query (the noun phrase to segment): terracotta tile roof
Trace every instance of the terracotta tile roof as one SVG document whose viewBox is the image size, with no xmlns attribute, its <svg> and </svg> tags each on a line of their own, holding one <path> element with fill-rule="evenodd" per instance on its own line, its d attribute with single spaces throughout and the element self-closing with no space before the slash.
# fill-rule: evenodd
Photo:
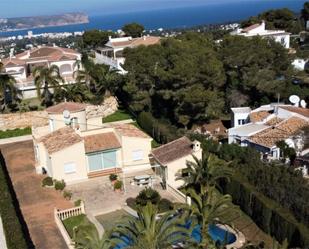
<svg viewBox="0 0 309 249">
<path fill-rule="evenodd" d="M 47 112 L 51 114 L 59 114 L 63 113 L 64 110 L 67 110 L 71 112 L 77 112 L 85 110 L 86 106 L 85 104 L 72 102 L 63 102 L 56 105 L 50 107 L 46 109 Z"/>
<path fill-rule="evenodd" d="M 304 108 L 291 106 L 280 106 L 280 108 L 287 110 L 291 112 L 293 112 L 299 114 L 308 118 L 309 118 L 309 110 L 308 108 Z"/>
<path fill-rule="evenodd" d="M 79 54 L 78 52 L 71 49 L 58 47 L 43 46 L 43 47 L 38 48 L 34 48 L 30 50 L 22 52 L 22 53 L 16 55 L 16 58 L 20 60 L 27 61 L 34 61 L 39 59 L 42 60 L 52 61 L 67 60 L 75 60 Z"/>
<path fill-rule="evenodd" d="M 260 24 L 254 24 L 252 25 L 247 27 L 242 30 L 242 32 L 248 32 L 260 26 Z"/>
<path fill-rule="evenodd" d="M 250 137 L 249 140 L 257 144 L 270 148 L 274 146 L 275 146 L 276 142 L 286 139 L 292 136 L 298 131 L 303 128 L 309 125 L 309 121 L 307 121 L 301 118 L 296 117 L 292 117 L 290 118 L 285 120 L 280 123 L 276 126 L 275 127 L 271 127 L 255 134 Z"/>
<path fill-rule="evenodd" d="M 227 135 L 226 130 L 227 132 L 227 128 L 224 125 L 222 121 L 223 120 L 214 120 L 207 124 L 202 125 L 200 129 L 202 133 L 209 133 L 214 136 L 225 136 Z"/>
<path fill-rule="evenodd" d="M 188 138 L 184 136 L 180 138 L 153 150 L 152 151 L 151 153 L 156 160 L 161 164 L 165 166 L 168 163 L 189 155 L 192 154 L 192 143 L 189 138 Z"/>
<path fill-rule="evenodd" d="M 73 145 L 82 141 L 83 141 L 82 137 L 81 137 L 70 127 L 66 127 L 59 129 L 39 139 L 39 142 L 42 142 L 46 148 L 49 154 L 53 154 L 54 153 L 62 150 Z"/>
<path fill-rule="evenodd" d="M 2 60 L 2 64 L 6 67 L 22 66 L 25 65 L 25 61 L 15 58 L 7 58 Z"/>
<path fill-rule="evenodd" d="M 120 124 L 118 125 L 111 125 L 111 127 L 115 128 L 116 132 L 122 136 L 132 137 L 145 138 L 152 138 L 146 134 L 146 133 L 142 131 L 138 128 L 132 124 Z"/>
<path fill-rule="evenodd" d="M 274 126 L 278 124 L 284 120 L 277 117 L 275 117 L 271 119 L 266 122 L 265 124 L 270 126 Z"/>
<path fill-rule="evenodd" d="M 93 152 L 119 148 L 121 147 L 121 145 L 116 136 L 113 132 L 108 132 L 106 133 L 98 134 L 86 136 L 84 138 L 85 149 L 86 153 L 90 153 Z"/>
<path fill-rule="evenodd" d="M 249 116 L 250 116 L 250 121 L 254 123 L 256 122 L 260 122 L 262 121 L 270 115 L 272 115 L 269 112 L 265 111 L 258 111 L 256 112 L 251 112 Z"/>
<path fill-rule="evenodd" d="M 157 44 L 160 42 L 160 37 L 151 36 L 148 36 L 144 37 L 134 38 L 128 41 L 117 41 L 110 43 L 115 47 L 134 47 L 138 46 L 143 45 L 147 46 Z"/>
</svg>

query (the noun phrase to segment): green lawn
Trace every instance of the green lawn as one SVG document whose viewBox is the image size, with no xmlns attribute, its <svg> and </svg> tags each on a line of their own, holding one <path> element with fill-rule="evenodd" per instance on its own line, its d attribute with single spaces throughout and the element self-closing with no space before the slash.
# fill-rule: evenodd
<svg viewBox="0 0 309 249">
<path fill-rule="evenodd" d="M 29 135 L 33 132 L 32 131 L 30 127 L 26 127 L 28 128 L 18 129 L 8 130 L 4 131 L 0 131 L 0 139 L 15 137 L 27 135 Z"/>
<path fill-rule="evenodd" d="M 103 123 L 107 123 L 119 121 L 130 119 L 134 118 L 133 117 L 132 115 L 125 110 L 124 109 L 120 109 L 118 110 L 114 113 L 104 118 L 103 119 Z"/>
<path fill-rule="evenodd" d="M 81 225 L 93 225 L 95 227 L 88 219 L 86 215 L 82 214 L 83 215 L 80 215 L 68 218 L 68 219 L 63 220 L 63 223 L 67 231 L 71 238 L 73 238 L 73 235 L 74 227 L 77 227 Z"/>
</svg>

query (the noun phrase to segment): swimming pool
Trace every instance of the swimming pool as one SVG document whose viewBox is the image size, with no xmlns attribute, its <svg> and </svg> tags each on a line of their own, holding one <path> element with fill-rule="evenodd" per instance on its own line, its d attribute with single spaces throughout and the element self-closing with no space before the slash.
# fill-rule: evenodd
<svg viewBox="0 0 309 249">
<path fill-rule="evenodd" d="M 235 234 L 230 232 L 225 229 L 220 227 L 217 225 L 209 225 L 209 234 L 213 241 L 217 244 L 222 245 L 226 245 L 234 243 L 237 239 Z M 196 225 L 192 231 L 191 236 L 191 237 L 194 241 L 198 243 L 201 242 L 202 237 L 201 236 L 201 229 L 200 225 Z M 122 236 L 119 238 L 123 241 L 117 245 L 114 249 L 124 249 L 132 245 L 130 237 Z M 184 226 L 190 228 L 191 221 Z"/>
</svg>

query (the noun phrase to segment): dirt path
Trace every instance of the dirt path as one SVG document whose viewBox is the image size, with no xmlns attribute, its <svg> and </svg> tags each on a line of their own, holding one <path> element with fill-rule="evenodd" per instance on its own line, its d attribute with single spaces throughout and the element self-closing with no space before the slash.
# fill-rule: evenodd
<svg viewBox="0 0 309 249">
<path fill-rule="evenodd" d="M 67 247 L 58 229 L 54 220 L 54 208 L 64 209 L 72 207 L 71 203 L 63 198 L 61 194 L 53 189 L 41 188 L 42 176 L 36 174 L 34 164 L 34 154 L 32 141 L 28 141 L 1 146 L 0 148 L 5 159 L 6 163 L 20 206 L 21 210 L 30 233 L 31 238 L 36 248 L 41 249 L 66 249 Z"/>
</svg>

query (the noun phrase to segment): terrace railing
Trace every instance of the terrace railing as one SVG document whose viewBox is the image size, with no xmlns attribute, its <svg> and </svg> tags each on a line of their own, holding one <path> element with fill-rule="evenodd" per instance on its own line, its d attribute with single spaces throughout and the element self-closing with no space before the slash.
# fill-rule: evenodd
<svg viewBox="0 0 309 249">
<path fill-rule="evenodd" d="M 59 210 L 55 208 L 54 211 L 54 215 L 55 221 L 57 225 L 59 230 L 63 237 L 68 248 L 70 249 L 74 249 L 74 243 L 68 233 L 65 227 L 64 226 L 62 221 L 68 218 L 76 216 L 83 214 L 85 214 L 85 209 L 84 204 L 82 201 L 80 207 L 76 207 L 64 210 Z"/>
</svg>

